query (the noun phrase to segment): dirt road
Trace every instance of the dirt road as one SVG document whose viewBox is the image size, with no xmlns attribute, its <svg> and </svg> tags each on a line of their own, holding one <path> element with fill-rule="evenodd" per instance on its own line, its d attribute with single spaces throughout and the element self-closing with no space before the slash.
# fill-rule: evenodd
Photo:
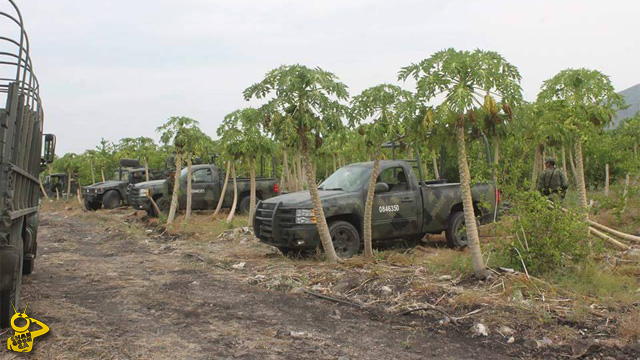
<svg viewBox="0 0 640 360">
<path fill-rule="evenodd" d="M 99 358 L 104 359 L 146 358 L 151 359 L 214 359 L 223 358 L 256 359 L 419 359 L 436 357 L 457 359 L 488 358 L 506 358 L 478 340 L 459 336 L 452 332 L 435 332 L 421 328 L 418 318 L 375 314 L 305 295 L 281 293 L 250 285 L 234 276 L 228 271 L 188 257 L 173 246 L 149 240 L 140 224 L 127 225 L 125 215 L 112 214 L 62 213 L 42 213 L 38 258 L 34 275 L 26 277 L 23 289 L 23 301 L 29 301 L 29 315 L 49 325 L 52 331 L 46 337 L 36 340 L 32 358 L 53 359 Z M 17 355 L 2 351 L 0 357 L 12 358 Z M 3 333 L 0 339 L 4 341 L 10 334 Z"/>
</svg>

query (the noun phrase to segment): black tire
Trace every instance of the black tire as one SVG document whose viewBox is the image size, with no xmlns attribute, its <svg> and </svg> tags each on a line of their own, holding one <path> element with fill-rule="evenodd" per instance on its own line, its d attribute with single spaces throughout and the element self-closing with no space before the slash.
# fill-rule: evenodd
<svg viewBox="0 0 640 360">
<path fill-rule="evenodd" d="M 250 210 L 250 208 L 251 200 L 249 194 L 241 199 L 238 210 L 239 210 L 239 213 L 248 215 Z"/>
<path fill-rule="evenodd" d="M 103 205 L 99 202 L 95 201 L 91 201 L 85 200 L 84 204 L 85 208 L 89 211 L 94 211 L 99 210 L 102 206 Z"/>
<path fill-rule="evenodd" d="M 0 291 L 0 329 L 9 327 L 11 318 L 13 315 L 13 308 L 18 309 L 20 300 L 20 290 L 22 281 L 23 259 L 23 241 L 21 236 L 22 228 L 22 224 L 14 225 L 13 224 L 10 236 L 19 238 L 15 240 L 16 252 L 20 254 L 18 263 L 16 265 L 14 271 L 14 277 L 15 281 L 13 283 L 12 289 Z"/>
<path fill-rule="evenodd" d="M 449 247 L 454 248 L 458 248 L 462 249 L 468 246 L 468 240 L 466 232 L 464 212 L 463 211 L 459 211 L 454 213 L 449 217 L 447 227 L 445 234 L 446 239 Z M 476 219 L 476 225 L 478 222 Z"/>
<path fill-rule="evenodd" d="M 103 195 L 102 202 L 103 206 L 107 209 L 114 209 L 120 206 L 121 204 L 122 199 L 120 195 L 117 191 L 113 190 L 109 190 Z"/>
<path fill-rule="evenodd" d="M 336 253 L 340 258 L 349 258 L 356 254 L 360 251 L 360 237 L 358 231 L 351 223 L 344 221 L 334 221 L 329 224 L 329 230 Z"/>
<path fill-rule="evenodd" d="M 26 256 L 23 260 L 22 274 L 25 275 L 31 275 L 34 269 L 35 258 L 27 257 Z"/>
</svg>

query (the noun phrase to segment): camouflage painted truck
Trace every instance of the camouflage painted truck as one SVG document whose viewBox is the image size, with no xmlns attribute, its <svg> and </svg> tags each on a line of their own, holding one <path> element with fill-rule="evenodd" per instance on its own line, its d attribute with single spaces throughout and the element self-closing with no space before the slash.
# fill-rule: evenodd
<svg viewBox="0 0 640 360">
<path fill-rule="evenodd" d="M 4 48 L 0 52 L 0 101 L 4 100 L 6 106 L 0 110 L 0 328 L 9 327 L 14 305 L 16 309 L 20 307 L 20 292 L 23 274 L 29 274 L 33 271 L 37 248 L 37 237 L 40 194 L 39 175 L 45 164 L 54 161 L 55 136 L 49 134 L 44 136 L 44 158 L 41 158 L 43 139 L 43 129 L 44 113 L 39 93 L 40 88 L 29 53 L 29 42 L 19 10 L 13 0 L 7 0 L 0 3 L 0 21 L 3 26 L 0 41 Z"/>
<path fill-rule="evenodd" d="M 212 210 L 216 208 L 224 183 L 225 173 L 212 164 L 192 165 L 192 210 Z M 146 210 L 150 216 L 157 216 L 149 198 L 153 198 L 161 212 L 168 212 L 170 205 L 170 194 L 172 179 L 137 183 L 129 189 L 131 204 L 137 210 Z M 276 178 L 257 176 L 256 181 L 256 196 L 258 200 L 266 200 L 278 194 L 278 183 Z M 248 214 L 250 205 L 250 179 L 237 177 L 238 197 L 238 212 Z M 186 181 L 187 169 L 183 168 L 180 175 L 181 189 L 179 200 L 180 209 L 186 209 Z M 232 180 L 230 177 L 223 202 L 223 207 L 231 207 L 233 199 L 233 187 Z"/>
<path fill-rule="evenodd" d="M 464 226 L 464 216 L 459 183 L 448 183 L 444 180 L 424 181 L 419 166 L 407 161 L 383 160 L 380 164 L 380 175 L 377 180 L 372 213 L 372 241 L 380 241 L 397 239 L 416 240 L 422 239 L 426 234 L 438 234 L 445 230 L 447 243 L 452 247 L 466 247 L 468 242 Z M 360 251 L 363 240 L 363 229 L 364 209 L 369 180 L 373 167 L 372 162 L 347 165 L 339 169 L 318 186 L 325 215 L 336 251 L 341 258 L 350 257 Z M 278 247 L 285 254 L 292 251 L 311 250 L 319 246 L 320 240 L 309 192 L 303 191 L 278 196 L 262 201 L 258 204 L 253 223 L 255 234 L 262 242 Z M 472 187 L 472 194 L 474 206 L 480 224 L 493 220 L 500 193 L 492 185 L 482 184 Z"/>
<path fill-rule="evenodd" d="M 140 166 L 139 161 L 134 159 L 120 159 L 120 167 L 113 180 L 108 180 L 83 187 L 85 201 L 84 203 L 87 210 L 94 211 L 103 207 L 107 209 L 113 209 L 123 205 L 129 205 L 129 200 L 127 191 L 129 186 L 146 180 L 145 168 Z M 169 170 L 149 170 L 149 176 L 150 180 L 164 179 L 169 175 Z"/>
</svg>

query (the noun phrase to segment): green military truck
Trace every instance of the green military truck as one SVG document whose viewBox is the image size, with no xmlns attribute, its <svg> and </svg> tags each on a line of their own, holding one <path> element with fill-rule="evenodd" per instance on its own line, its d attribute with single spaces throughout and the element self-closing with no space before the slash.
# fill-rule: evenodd
<svg viewBox="0 0 640 360">
<path fill-rule="evenodd" d="M 464 247 L 468 244 L 464 227 L 464 216 L 459 183 L 448 183 L 444 180 L 424 181 L 419 166 L 408 161 L 382 160 L 380 164 L 380 175 L 377 180 L 372 215 L 372 237 L 374 241 L 398 239 L 418 240 L 427 234 L 438 234 L 445 230 L 448 244 L 453 247 Z M 318 189 L 334 246 L 339 256 L 346 258 L 359 252 L 363 241 L 362 237 L 364 212 L 369 179 L 373 168 L 373 162 L 353 164 L 340 168 L 319 185 Z M 293 251 L 316 249 L 320 241 L 309 192 L 305 191 L 276 196 L 258 204 L 253 223 L 255 234 L 262 242 L 278 247 L 284 254 Z M 472 187 L 474 207 L 481 223 L 490 222 L 494 217 L 494 211 L 499 201 L 499 192 L 492 185 L 482 184 Z"/>
<path fill-rule="evenodd" d="M 39 176 L 44 164 L 53 162 L 55 146 L 55 136 L 48 134 L 44 136 L 44 158 L 41 158 L 43 139 L 43 129 L 44 113 L 39 93 L 40 87 L 33 70 L 32 60 L 29 53 L 29 44 L 21 14 L 13 0 L 7 0 L 13 10 L 9 13 L 0 11 L 2 21 L 8 25 L 2 29 L 8 31 L 0 36 L 0 42 L 6 45 L 7 51 L 0 52 L 0 66 L 11 75 L 0 75 L 0 98 L 4 99 L 6 106 L 0 109 L 0 309 L 0 328 L 9 327 L 14 306 L 20 308 L 20 291 L 23 274 L 29 274 L 33 271 L 37 248 L 38 215 L 40 196 Z"/>
<path fill-rule="evenodd" d="M 225 177 L 225 173 L 212 164 L 192 165 L 192 210 L 210 210 L 215 209 L 219 200 Z M 159 180 L 139 183 L 132 186 L 129 191 L 132 206 L 139 210 L 146 210 L 151 217 L 157 215 L 148 197 L 153 198 L 161 211 L 168 212 L 171 200 L 169 194 L 172 189 L 168 180 Z M 277 178 L 256 177 L 256 197 L 263 200 L 278 195 L 278 185 Z M 250 179 L 237 177 L 237 184 L 239 200 L 238 208 L 240 213 L 248 213 L 250 205 Z M 180 175 L 180 188 L 179 205 L 181 209 L 186 208 L 186 181 L 187 169 L 183 168 Z M 231 207 L 233 199 L 233 192 L 232 179 L 229 180 L 222 207 Z"/>
<path fill-rule="evenodd" d="M 76 194 L 78 188 L 78 184 L 73 178 L 69 184 L 69 178 L 68 174 L 64 173 L 53 173 L 46 176 L 43 183 L 43 187 L 48 197 L 53 198 L 57 196 L 64 196 Z"/>
<path fill-rule="evenodd" d="M 140 161 L 133 159 L 120 159 L 120 167 L 118 171 L 115 175 L 115 179 L 97 183 L 84 187 L 83 189 L 85 200 L 84 204 L 87 210 L 94 211 L 103 207 L 107 209 L 113 209 L 123 205 L 128 205 L 129 201 L 127 192 L 129 185 L 144 181 L 146 180 L 146 169 L 140 166 Z M 166 170 L 149 170 L 149 179 L 163 179 L 167 177 L 169 172 Z"/>
</svg>

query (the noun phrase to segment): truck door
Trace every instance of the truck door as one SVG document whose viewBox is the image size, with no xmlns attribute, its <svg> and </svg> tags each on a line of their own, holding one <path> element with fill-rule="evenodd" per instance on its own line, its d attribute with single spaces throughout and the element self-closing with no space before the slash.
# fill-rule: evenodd
<svg viewBox="0 0 640 360">
<path fill-rule="evenodd" d="M 403 167 L 397 166 L 384 169 L 379 176 L 377 182 L 383 182 L 389 185 L 389 192 L 375 194 L 372 212 L 372 235 L 373 239 L 380 239 L 403 238 L 409 236 L 418 234 L 420 231 L 419 216 L 419 207 L 417 191 L 409 180 L 410 172 L 408 175 Z"/>
<path fill-rule="evenodd" d="M 203 209 L 207 208 L 207 199 L 213 197 L 213 174 L 210 168 L 202 168 L 194 171 L 192 175 L 192 187 L 191 191 L 192 195 L 192 209 Z"/>
</svg>

